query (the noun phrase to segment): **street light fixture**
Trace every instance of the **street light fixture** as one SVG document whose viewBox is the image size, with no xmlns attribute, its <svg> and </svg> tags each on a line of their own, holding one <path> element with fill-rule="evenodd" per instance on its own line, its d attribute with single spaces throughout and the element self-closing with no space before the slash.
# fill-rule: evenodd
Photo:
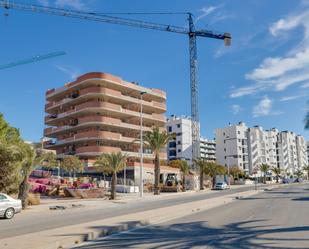
<svg viewBox="0 0 309 249">
<path fill-rule="evenodd" d="M 143 195 L 143 114 L 142 116 L 143 110 L 143 104 L 142 106 L 143 99 L 143 95 L 147 93 L 148 92 L 143 91 L 141 92 L 140 93 L 140 196 L 142 199 Z"/>
</svg>

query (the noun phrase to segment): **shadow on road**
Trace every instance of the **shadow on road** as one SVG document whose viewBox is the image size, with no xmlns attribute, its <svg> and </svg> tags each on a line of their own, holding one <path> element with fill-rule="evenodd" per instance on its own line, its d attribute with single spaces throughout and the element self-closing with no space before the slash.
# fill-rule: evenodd
<svg viewBox="0 0 309 249">
<path fill-rule="evenodd" d="M 309 201 L 309 197 L 302 197 L 298 198 L 294 198 L 291 200 L 296 201 Z"/>
<path fill-rule="evenodd" d="M 195 248 L 209 248 L 232 249 L 271 248 L 290 249 L 285 242 L 309 245 L 309 236 L 301 238 L 290 237 L 291 233 L 296 233 L 309 231 L 309 226 L 305 226 L 284 228 L 263 225 L 258 223 L 266 220 L 254 220 L 241 222 L 232 223 L 222 227 L 212 227 L 208 226 L 207 222 L 202 222 L 182 223 L 165 226 L 151 226 L 144 228 L 138 229 L 113 236 L 106 237 L 87 245 L 76 247 L 82 249 L 117 248 Z"/>
</svg>

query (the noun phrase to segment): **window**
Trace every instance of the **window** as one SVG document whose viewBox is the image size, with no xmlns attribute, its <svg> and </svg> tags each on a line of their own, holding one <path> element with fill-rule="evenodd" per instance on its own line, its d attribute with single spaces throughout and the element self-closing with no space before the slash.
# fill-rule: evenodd
<svg viewBox="0 0 309 249">
<path fill-rule="evenodd" d="M 168 126 L 168 132 L 172 132 L 172 127 L 170 126 Z"/>
<path fill-rule="evenodd" d="M 4 200 L 7 199 L 4 195 L 0 194 L 0 200 Z"/>
<path fill-rule="evenodd" d="M 181 149 L 178 149 L 178 153 L 182 152 L 181 151 Z"/>
<path fill-rule="evenodd" d="M 240 134 L 240 131 L 238 131 L 238 134 Z"/>
<path fill-rule="evenodd" d="M 177 124 L 177 128 L 180 128 L 181 126 L 181 124 Z"/>
<path fill-rule="evenodd" d="M 176 151 L 175 150 L 171 150 L 170 152 L 169 150 L 169 156 L 176 156 Z"/>
<path fill-rule="evenodd" d="M 183 134 L 181 133 L 177 133 L 176 136 L 181 136 Z"/>
<path fill-rule="evenodd" d="M 169 147 L 171 148 L 175 148 L 176 146 L 176 142 L 174 141 L 170 142 L 169 143 Z"/>
<path fill-rule="evenodd" d="M 181 141 L 177 141 L 177 144 L 180 145 L 181 143 Z"/>
<path fill-rule="evenodd" d="M 225 136 L 225 132 L 223 132 L 223 136 Z"/>
</svg>

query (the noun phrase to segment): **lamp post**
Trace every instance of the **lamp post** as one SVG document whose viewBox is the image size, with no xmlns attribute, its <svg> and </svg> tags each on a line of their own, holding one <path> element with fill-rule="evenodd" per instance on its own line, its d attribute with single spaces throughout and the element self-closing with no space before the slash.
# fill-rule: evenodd
<svg viewBox="0 0 309 249">
<path fill-rule="evenodd" d="M 140 196 L 142 199 L 143 195 L 143 114 L 142 116 L 143 110 L 143 104 L 142 106 L 143 99 L 143 95 L 147 93 L 145 91 L 141 91 L 143 92 L 140 92 Z"/>
</svg>

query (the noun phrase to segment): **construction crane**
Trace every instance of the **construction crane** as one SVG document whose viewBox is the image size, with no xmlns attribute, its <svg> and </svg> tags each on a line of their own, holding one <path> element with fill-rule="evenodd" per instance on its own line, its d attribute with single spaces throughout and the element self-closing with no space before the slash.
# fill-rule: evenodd
<svg viewBox="0 0 309 249">
<path fill-rule="evenodd" d="M 7 64 L 0 65 L 0 70 L 6 69 L 25 64 L 27 64 L 43 60 L 48 59 L 54 57 L 65 55 L 66 53 L 62 51 L 58 51 L 60 52 L 55 52 L 42 55 L 39 55 L 31 58 L 18 61 L 9 63 Z"/>
<path fill-rule="evenodd" d="M 0 0 L 0 6 L 7 10 L 12 9 L 35 12 L 80 19 L 128 26 L 139 28 L 150 29 L 187 35 L 189 39 L 190 69 L 191 106 L 192 134 L 192 155 L 193 159 L 199 158 L 200 150 L 200 132 L 199 121 L 198 98 L 197 62 L 197 52 L 196 37 L 203 37 L 224 40 L 225 46 L 230 46 L 231 42 L 231 37 L 230 33 L 218 33 L 213 31 L 201 29 L 196 31 L 193 19 L 193 15 L 187 12 L 189 27 L 187 28 L 170 25 L 161 24 L 139 20 L 115 17 L 108 14 L 78 11 L 65 9 L 55 8 L 37 5 L 23 4 L 5 0 Z"/>
</svg>

